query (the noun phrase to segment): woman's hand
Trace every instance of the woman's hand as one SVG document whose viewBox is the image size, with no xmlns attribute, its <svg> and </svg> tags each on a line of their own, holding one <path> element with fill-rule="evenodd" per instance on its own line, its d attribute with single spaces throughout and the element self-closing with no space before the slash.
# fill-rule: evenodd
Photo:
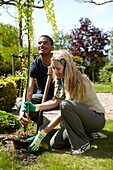
<svg viewBox="0 0 113 170">
<path fill-rule="evenodd" d="M 43 139 L 47 134 L 44 130 L 40 130 L 42 131 L 39 131 L 37 135 L 35 137 L 33 141 L 29 147 L 28 148 L 29 153 L 30 152 L 34 152 L 38 151 L 40 145 Z"/>
</svg>

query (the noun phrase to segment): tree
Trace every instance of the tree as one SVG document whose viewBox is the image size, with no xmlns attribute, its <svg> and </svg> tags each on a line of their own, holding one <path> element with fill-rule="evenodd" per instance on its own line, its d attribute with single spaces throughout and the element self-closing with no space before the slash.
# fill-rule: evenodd
<svg viewBox="0 0 113 170">
<path fill-rule="evenodd" d="M 18 29 L 13 26 L 9 24 L 6 24 L 0 23 L 0 34 L 1 38 L 0 41 L 0 46 L 9 47 L 11 47 L 15 45 L 18 46 Z"/>
<path fill-rule="evenodd" d="M 110 45 L 109 54 L 109 58 L 112 62 L 113 60 L 113 29 L 111 32 L 110 41 Z"/>
<path fill-rule="evenodd" d="M 102 5 L 113 2 L 113 0 L 106 0 L 103 2 L 97 2 L 94 0 L 75 0 L 76 2 L 81 3 L 91 3 L 97 5 Z"/>
<path fill-rule="evenodd" d="M 19 48 L 18 47 L 18 29 L 13 26 L 9 24 L 6 24 L 0 23 L 0 37 L 1 35 L 0 42 L 0 53 L 1 51 L 0 56 L 0 76 L 3 75 L 11 74 L 12 70 L 12 54 L 15 53 L 15 55 L 18 55 Z M 19 68 L 19 62 L 17 58 L 16 60 L 16 68 L 20 69 Z"/>
<path fill-rule="evenodd" d="M 30 62 L 30 59 L 29 59 L 32 54 L 34 42 L 34 34 L 33 29 L 34 31 L 33 24 L 33 14 L 34 8 L 37 8 L 44 9 L 46 14 L 47 20 L 52 26 L 53 33 L 57 31 L 57 27 L 55 15 L 54 8 L 54 4 L 53 0 L 3 0 L 1 1 L 0 2 L 0 6 L 4 6 L 8 7 L 9 6 L 13 6 L 17 7 L 18 12 L 19 26 L 19 45 L 20 51 L 19 49 L 20 54 L 18 55 L 22 56 L 23 54 L 23 41 L 22 39 L 24 36 L 25 33 L 27 35 L 28 43 L 28 59 Z M 21 59 L 20 62 L 20 66 L 22 62 L 22 60 Z M 23 20 L 24 22 L 24 27 L 23 24 Z M 23 35 L 23 31 L 24 29 L 24 33 Z M 21 69 L 22 71 L 22 68 Z"/>
<path fill-rule="evenodd" d="M 68 33 L 64 34 L 63 30 L 61 31 L 59 31 L 55 33 L 52 37 L 54 41 L 55 50 L 62 49 L 69 49 L 69 34 Z"/>
<path fill-rule="evenodd" d="M 111 76 L 113 72 L 113 62 L 110 61 L 109 63 L 108 61 L 102 69 L 101 68 L 99 72 L 100 80 L 103 82 L 110 82 Z"/>
<path fill-rule="evenodd" d="M 70 37 L 70 49 L 72 53 L 72 55 L 77 56 L 79 56 L 83 58 L 83 60 L 88 62 L 92 67 L 92 79 L 93 83 L 95 81 L 94 77 L 94 73 L 95 65 L 99 62 L 102 57 L 106 57 L 106 56 L 108 52 L 107 49 L 105 52 L 104 48 L 108 43 L 109 33 L 103 33 L 103 31 L 96 27 L 92 25 L 91 21 L 87 18 L 86 17 L 84 21 L 82 17 L 79 21 L 80 22 L 80 26 L 79 28 L 75 27 L 71 32 Z"/>
</svg>

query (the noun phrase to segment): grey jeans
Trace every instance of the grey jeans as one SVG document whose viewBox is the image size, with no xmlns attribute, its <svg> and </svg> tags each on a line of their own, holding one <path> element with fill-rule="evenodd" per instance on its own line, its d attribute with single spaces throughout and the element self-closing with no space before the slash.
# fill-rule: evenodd
<svg viewBox="0 0 113 170">
<path fill-rule="evenodd" d="M 66 137 L 67 137 L 69 142 L 70 142 L 72 150 L 73 149 L 78 149 L 83 145 L 90 142 L 89 139 L 88 135 L 92 133 L 98 132 L 102 130 L 105 125 L 105 118 L 104 114 L 99 113 L 95 113 L 97 112 L 91 110 L 85 106 L 81 104 L 66 100 L 62 100 L 60 106 L 62 117 L 62 119 L 64 123 L 64 127 L 61 127 L 61 128 L 52 138 L 50 142 L 50 146 L 57 149 L 58 148 L 58 144 L 60 144 L 62 140 L 62 144 L 63 143 L 66 141 Z M 66 129 L 65 136 L 65 140 L 63 137 L 64 129 Z M 60 143 L 59 142 L 60 140 Z"/>
</svg>

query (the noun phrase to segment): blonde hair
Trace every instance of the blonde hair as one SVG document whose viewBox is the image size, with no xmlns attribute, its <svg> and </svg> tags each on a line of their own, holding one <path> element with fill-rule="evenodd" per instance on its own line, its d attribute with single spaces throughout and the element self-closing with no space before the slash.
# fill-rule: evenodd
<svg viewBox="0 0 113 170">
<path fill-rule="evenodd" d="M 55 60 L 61 61 L 63 60 L 65 61 L 64 72 L 64 86 L 65 92 L 69 97 L 71 100 L 76 101 L 76 102 L 80 100 L 81 96 L 82 97 L 86 90 L 86 87 L 85 82 L 90 80 L 83 74 L 78 70 L 77 66 L 73 60 L 71 55 L 68 51 L 64 50 L 56 50 L 58 51 L 53 51 L 53 57 L 50 59 L 54 61 Z M 62 65 L 62 62 L 61 63 Z"/>
</svg>

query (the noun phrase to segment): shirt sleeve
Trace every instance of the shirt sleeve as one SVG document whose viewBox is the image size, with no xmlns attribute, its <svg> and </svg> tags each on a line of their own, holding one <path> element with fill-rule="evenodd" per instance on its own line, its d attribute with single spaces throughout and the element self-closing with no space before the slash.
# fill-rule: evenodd
<svg viewBox="0 0 113 170">
<path fill-rule="evenodd" d="M 54 95 L 53 99 L 64 99 L 65 98 L 64 85 L 62 84 L 60 80 L 59 80 L 55 82 Z"/>
<path fill-rule="evenodd" d="M 35 78 L 37 78 L 36 72 L 37 74 L 37 70 L 36 67 L 37 69 L 36 64 L 36 59 L 31 63 L 30 68 L 30 77 Z"/>
</svg>

